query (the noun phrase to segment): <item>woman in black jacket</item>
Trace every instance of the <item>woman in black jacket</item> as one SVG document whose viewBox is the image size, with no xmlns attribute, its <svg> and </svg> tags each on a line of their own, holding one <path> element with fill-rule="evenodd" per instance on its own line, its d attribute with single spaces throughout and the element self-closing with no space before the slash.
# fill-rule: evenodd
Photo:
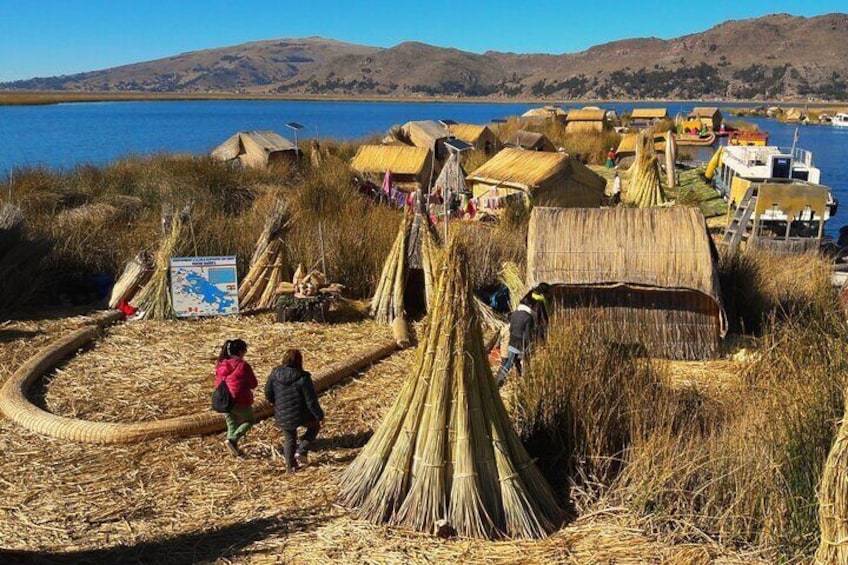
<svg viewBox="0 0 848 565">
<path fill-rule="evenodd" d="M 319 404 L 310 373 L 303 370 L 301 352 L 295 349 L 291 349 L 285 352 L 281 365 L 271 371 L 265 387 L 265 398 L 274 406 L 275 422 L 284 435 L 284 452 L 287 471 L 292 474 L 299 466 L 307 463 L 308 449 L 317 436 L 325 415 Z M 298 427 L 306 427 L 306 431 L 298 444 Z"/>
</svg>

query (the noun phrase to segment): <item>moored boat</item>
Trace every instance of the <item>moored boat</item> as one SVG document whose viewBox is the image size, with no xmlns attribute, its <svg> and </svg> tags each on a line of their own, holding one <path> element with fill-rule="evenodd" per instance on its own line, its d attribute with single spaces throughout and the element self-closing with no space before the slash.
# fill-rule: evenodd
<svg viewBox="0 0 848 565">
<path fill-rule="evenodd" d="M 837 127 L 843 127 L 848 128 L 848 113 L 837 113 L 837 114 L 831 118 L 831 125 Z"/>
</svg>

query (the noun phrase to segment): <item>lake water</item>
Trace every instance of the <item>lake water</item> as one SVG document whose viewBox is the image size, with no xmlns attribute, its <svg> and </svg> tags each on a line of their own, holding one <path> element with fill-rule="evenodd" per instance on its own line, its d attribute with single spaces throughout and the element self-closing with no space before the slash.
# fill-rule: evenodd
<svg viewBox="0 0 848 565">
<path fill-rule="evenodd" d="M 486 123 L 495 118 L 520 115 L 534 104 L 289 101 L 154 101 L 136 102 L 73 103 L 42 106 L 0 106 L 0 138 L 5 140 L 0 149 L 0 174 L 6 175 L 15 168 L 38 165 L 67 169 L 81 163 L 101 164 L 132 154 L 144 155 L 164 152 L 207 153 L 237 130 L 272 129 L 291 139 L 292 133 L 284 124 L 294 121 L 307 126 L 298 134 L 302 137 L 332 137 L 342 139 L 358 139 L 383 133 L 393 125 L 416 119 L 451 119 L 461 122 Z M 844 157 L 848 147 L 848 128 L 811 126 L 801 128 L 800 146 L 813 152 L 815 164 L 822 169 L 822 182 L 831 187 L 841 203 L 837 216 L 828 223 L 828 232 L 834 234 L 842 224 L 848 224 L 848 169 Z M 770 133 L 770 144 L 790 147 L 795 128 L 772 120 L 748 118 Z M 689 111 L 695 104 L 655 103 L 600 104 L 620 112 L 635 107 L 668 106 L 670 115 Z"/>
</svg>

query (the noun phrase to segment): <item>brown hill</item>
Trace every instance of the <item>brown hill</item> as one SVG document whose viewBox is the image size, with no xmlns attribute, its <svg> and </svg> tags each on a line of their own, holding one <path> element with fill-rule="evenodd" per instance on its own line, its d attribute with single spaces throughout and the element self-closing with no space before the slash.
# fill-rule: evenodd
<svg viewBox="0 0 848 565">
<path fill-rule="evenodd" d="M 224 92 L 406 96 L 456 96 L 582 98 L 673 98 L 776 99 L 787 98 L 848 99 L 848 40 L 848 14 L 837 13 L 809 18 L 781 14 L 722 23 L 704 32 L 667 40 L 652 38 L 629 39 L 596 46 L 582 52 L 558 55 L 487 52 L 480 54 L 410 42 L 387 48 L 369 47 L 316 38 L 261 41 L 235 46 L 187 53 L 163 59 L 73 75 L 17 81 L 0 85 L 4 89 L 53 90 L 189 92 Z"/>
</svg>

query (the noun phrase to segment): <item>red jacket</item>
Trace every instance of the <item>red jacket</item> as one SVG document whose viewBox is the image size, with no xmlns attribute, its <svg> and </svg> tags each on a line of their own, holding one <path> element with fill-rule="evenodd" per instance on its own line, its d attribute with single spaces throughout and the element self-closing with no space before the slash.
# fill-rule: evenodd
<svg viewBox="0 0 848 565">
<path fill-rule="evenodd" d="M 234 407 L 242 408 L 253 406 L 254 397 L 251 390 L 256 388 L 258 384 L 254 373 L 250 365 L 245 361 L 237 357 L 232 357 L 219 362 L 216 367 L 216 371 L 215 388 L 225 379 L 228 388 L 234 399 Z"/>
</svg>

